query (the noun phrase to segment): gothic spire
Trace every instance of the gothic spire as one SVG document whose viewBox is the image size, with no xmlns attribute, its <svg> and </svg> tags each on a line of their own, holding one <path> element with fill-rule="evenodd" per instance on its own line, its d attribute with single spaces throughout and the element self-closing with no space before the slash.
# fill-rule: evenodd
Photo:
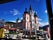
<svg viewBox="0 0 53 40">
<path fill-rule="evenodd" d="M 30 4 L 30 10 L 32 10 L 32 6 Z"/>
</svg>

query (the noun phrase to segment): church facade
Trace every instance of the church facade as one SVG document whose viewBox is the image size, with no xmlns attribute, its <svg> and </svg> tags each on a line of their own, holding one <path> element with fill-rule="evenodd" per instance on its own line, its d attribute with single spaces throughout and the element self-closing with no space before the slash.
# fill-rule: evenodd
<svg viewBox="0 0 53 40">
<path fill-rule="evenodd" d="M 30 5 L 29 11 L 26 7 L 23 15 L 23 20 L 22 21 L 18 23 L 18 25 L 24 27 L 24 29 L 29 30 L 33 30 L 34 29 L 39 30 L 39 28 L 38 17 L 34 11 L 32 10 L 32 6 Z"/>
</svg>

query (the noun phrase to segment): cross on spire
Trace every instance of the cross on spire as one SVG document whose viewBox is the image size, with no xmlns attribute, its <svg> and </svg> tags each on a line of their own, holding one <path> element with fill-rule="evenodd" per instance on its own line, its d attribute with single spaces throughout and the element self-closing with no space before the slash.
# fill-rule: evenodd
<svg viewBox="0 0 53 40">
<path fill-rule="evenodd" d="M 30 4 L 30 10 L 32 10 L 32 6 Z"/>
</svg>

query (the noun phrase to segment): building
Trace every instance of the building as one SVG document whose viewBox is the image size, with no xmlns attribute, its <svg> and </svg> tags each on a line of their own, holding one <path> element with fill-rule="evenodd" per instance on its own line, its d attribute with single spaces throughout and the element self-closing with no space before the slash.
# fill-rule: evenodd
<svg viewBox="0 0 53 40">
<path fill-rule="evenodd" d="M 34 12 L 31 5 L 30 6 L 29 11 L 26 7 L 23 15 L 23 19 L 19 21 L 19 18 L 17 19 L 15 23 L 11 22 L 5 23 L 11 26 L 9 26 L 10 29 L 13 25 L 14 28 L 20 28 L 18 29 L 23 30 L 24 29 L 29 31 L 32 30 L 30 31 L 37 29 L 35 30 L 39 30 L 39 29 L 38 16 L 37 17 L 36 12 Z"/>
<path fill-rule="evenodd" d="M 26 30 L 31 30 L 29 29 L 33 30 L 35 27 L 38 31 L 39 28 L 38 17 L 36 14 L 36 13 L 33 12 L 31 5 L 30 4 L 29 12 L 26 7 L 24 12 L 23 19 L 23 28 L 24 26 Z"/>
</svg>

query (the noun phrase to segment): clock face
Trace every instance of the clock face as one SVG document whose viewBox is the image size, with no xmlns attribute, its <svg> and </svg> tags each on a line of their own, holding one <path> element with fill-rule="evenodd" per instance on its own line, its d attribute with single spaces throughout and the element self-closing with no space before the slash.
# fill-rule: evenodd
<svg viewBox="0 0 53 40">
<path fill-rule="evenodd" d="M 30 18 L 29 14 L 26 14 L 26 21 L 29 21 L 30 19 Z"/>
</svg>

